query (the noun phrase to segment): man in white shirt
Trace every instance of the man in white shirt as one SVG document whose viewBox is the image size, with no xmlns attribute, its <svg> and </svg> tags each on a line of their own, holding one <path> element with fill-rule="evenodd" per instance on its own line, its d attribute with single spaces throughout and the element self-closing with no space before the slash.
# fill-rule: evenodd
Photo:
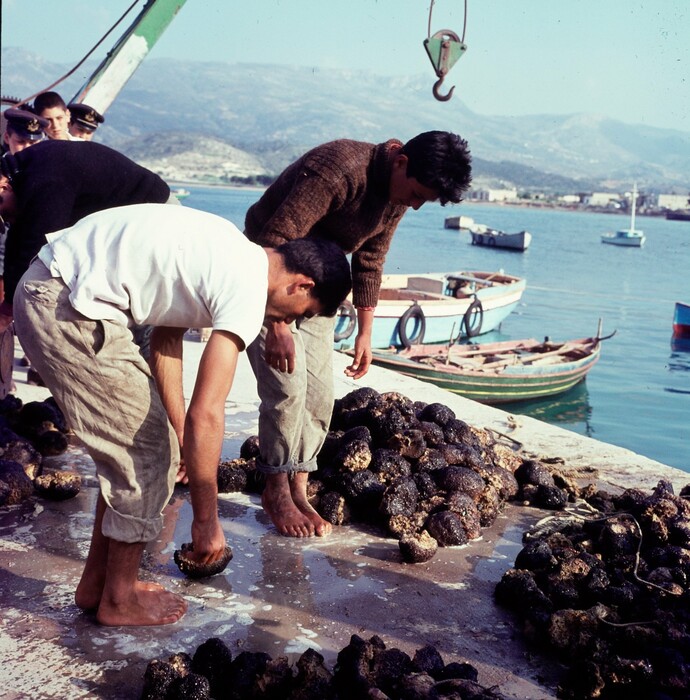
<svg viewBox="0 0 690 700">
<path fill-rule="evenodd" d="M 239 353 L 256 337 L 265 319 L 284 321 L 321 314 L 332 315 L 352 286 L 346 257 L 335 244 L 315 239 L 302 239 L 269 249 L 251 243 L 233 224 L 217 216 L 192 209 L 146 204 L 105 210 L 84 218 L 72 227 L 47 235 L 47 243 L 19 283 L 14 299 L 15 329 L 27 354 L 95 462 L 100 488 L 90 551 L 75 596 L 78 607 L 95 610 L 99 623 L 107 625 L 156 625 L 176 622 L 186 611 L 185 599 L 154 584 L 139 581 L 137 575 L 145 543 L 158 536 L 162 523 L 161 513 L 172 492 L 182 449 L 193 509 L 191 558 L 202 564 L 213 563 L 224 554 L 225 540 L 217 512 L 217 473 L 225 426 L 225 402 L 233 380 Z M 182 336 L 188 327 L 211 327 L 213 331 L 202 355 L 193 396 L 186 411 L 182 389 Z M 149 368 L 133 341 L 130 326 L 154 325 Z"/>
</svg>

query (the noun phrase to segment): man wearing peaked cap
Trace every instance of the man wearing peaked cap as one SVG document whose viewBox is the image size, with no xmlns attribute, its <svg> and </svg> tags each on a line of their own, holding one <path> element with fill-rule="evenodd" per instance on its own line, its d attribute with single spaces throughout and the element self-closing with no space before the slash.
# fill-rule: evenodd
<svg viewBox="0 0 690 700">
<path fill-rule="evenodd" d="M 104 117 L 97 111 L 93 108 L 85 104 L 79 103 L 69 103 L 68 108 L 71 116 L 69 126 L 69 133 L 73 136 L 86 140 L 91 140 L 99 124 L 104 123 Z"/>
<path fill-rule="evenodd" d="M 44 129 L 48 126 L 48 121 L 25 109 L 9 108 L 2 114 L 6 121 L 6 129 L 3 135 L 3 146 L 13 154 L 45 139 Z"/>
</svg>

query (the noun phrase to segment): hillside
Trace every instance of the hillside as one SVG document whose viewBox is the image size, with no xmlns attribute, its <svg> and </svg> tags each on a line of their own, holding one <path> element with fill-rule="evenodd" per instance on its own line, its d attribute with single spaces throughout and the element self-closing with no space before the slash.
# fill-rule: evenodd
<svg viewBox="0 0 690 700">
<path fill-rule="evenodd" d="M 429 128 L 455 131 L 468 140 L 475 161 L 475 182 L 562 191 L 626 188 L 635 179 L 641 188 L 661 190 L 687 189 L 690 166 L 690 133 L 621 123 L 599 115 L 535 115 L 524 117 L 499 117 L 476 114 L 463 102 L 461 88 L 450 102 L 440 103 L 432 98 L 430 76 L 390 78 L 368 73 L 270 65 L 185 62 L 168 59 L 152 59 L 145 61 L 106 114 L 106 124 L 98 130 L 100 140 L 171 174 L 179 171 L 205 179 L 255 176 L 275 173 L 309 147 L 341 136 L 378 142 L 394 136 L 404 140 Z M 42 89 L 69 68 L 8 46 L 2 50 L 2 94 L 25 96 Z M 67 98 L 74 94 L 92 68 L 86 66 L 79 75 L 57 88 Z"/>
</svg>

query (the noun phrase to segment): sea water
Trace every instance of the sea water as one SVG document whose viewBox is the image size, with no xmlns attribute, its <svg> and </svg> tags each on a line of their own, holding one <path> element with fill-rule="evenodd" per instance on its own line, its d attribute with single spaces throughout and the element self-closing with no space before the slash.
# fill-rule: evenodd
<svg viewBox="0 0 690 700">
<path fill-rule="evenodd" d="M 662 218 L 636 217 L 636 228 L 644 230 L 647 240 L 642 248 L 628 248 L 602 244 L 599 234 L 630 226 L 628 216 L 497 205 L 462 204 L 458 206 L 431 204 L 407 213 L 396 232 L 386 261 L 385 273 L 415 273 L 469 270 L 502 271 L 527 279 L 527 288 L 517 309 L 505 320 L 499 331 L 478 337 L 481 341 L 533 338 L 557 341 L 596 335 L 599 319 L 603 325 L 602 335 L 616 334 L 602 344 L 601 358 L 582 384 L 553 400 L 522 403 L 501 407 L 515 414 L 528 415 L 630 450 L 690 472 L 690 349 L 674 348 L 671 342 L 673 308 L 676 301 L 690 302 L 690 222 L 668 221 Z M 523 253 L 471 245 L 469 233 L 443 228 L 446 216 L 471 216 L 476 222 L 508 232 L 528 229 L 533 237 L 529 249 Z M 193 188 L 184 205 L 220 214 L 243 228 L 245 210 L 262 195 L 260 190 Z"/>
</svg>

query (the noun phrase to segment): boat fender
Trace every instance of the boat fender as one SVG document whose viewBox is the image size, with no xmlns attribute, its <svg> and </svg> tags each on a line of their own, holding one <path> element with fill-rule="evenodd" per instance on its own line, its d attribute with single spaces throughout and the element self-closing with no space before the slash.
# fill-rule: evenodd
<svg viewBox="0 0 690 700">
<path fill-rule="evenodd" d="M 465 336 L 469 338 L 474 337 L 480 334 L 483 322 L 483 307 L 480 300 L 475 297 L 475 298 L 466 311 L 463 317 L 461 331 L 461 335 L 464 328 Z"/>
<path fill-rule="evenodd" d="M 353 305 L 349 300 L 345 299 L 339 306 L 336 315 L 336 328 L 334 332 L 334 342 L 340 342 L 350 337 L 354 331 L 356 325 L 357 317 L 356 311 Z"/>
<path fill-rule="evenodd" d="M 424 338 L 426 321 L 422 308 L 415 302 L 403 314 L 400 318 L 398 326 L 398 333 L 402 345 L 407 348 L 416 343 L 422 343 Z M 412 335 L 408 334 L 407 329 L 409 321 L 413 321 L 412 330 Z"/>
</svg>

